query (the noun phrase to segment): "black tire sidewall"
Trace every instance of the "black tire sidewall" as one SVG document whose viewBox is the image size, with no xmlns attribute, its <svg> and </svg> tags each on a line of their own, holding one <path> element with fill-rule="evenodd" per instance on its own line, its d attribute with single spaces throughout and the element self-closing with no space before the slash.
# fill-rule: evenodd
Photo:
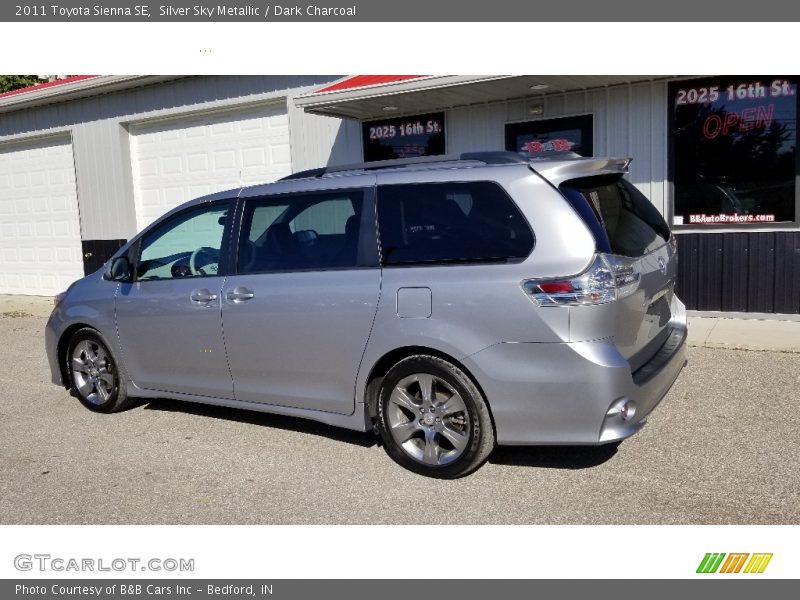
<svg viewBox="0 0 800 600">
<path fill-rule="evenodd" d="M 99 333 L 92 329 L 86 328 L 78 331 L 71 337 L 67 350 L 66 359 L 70 388 L 73 393 L 86 408 L 96 412 L 106 413 L 113 412 L 116 408 L 121 384 L 120 369 L 120 365 L 116 357 L 109 347 L 107 343 Z M 111 360 L 114 368 L 113 369 L 114 385 L 111 393 L 106 401 L 100 404 L 95 404 L 88 401 L 76 388 L 74 384 L 72 366 L 72 359 L 73 353 L 77 345 L 84 341 L 90 341 L 101 346 Z"/>
<path fill-rule="evenodd" d="M 470 473 L 483 463 L 486 458 L 481 456 L 481 450 L 487 435 L 492 437 L 492 447 L 494 443 L 491 422 L 488 418 L 488 411 L 479 391 L 472 381 L 459 369 L 447 361 L 436 357 L 420 355 L 404 359 L 392 368 L 383 380 L 378 401 L 378 427 L 386 451 L 393 460 L 405 468 L 419 474 L 431 477 L 449 479 L 460 477 Z M 459 393 L 464 401 L 470 420 L 470 439 L 469 446 L 458 459 L 446 465 L 438 466 L 425 465 L 412 458 L 394 441 L 386 419 L 387 408 L 392 390 L 403 378 L 416 373 L 427 373 L 442 379 Z"/>
</svg>

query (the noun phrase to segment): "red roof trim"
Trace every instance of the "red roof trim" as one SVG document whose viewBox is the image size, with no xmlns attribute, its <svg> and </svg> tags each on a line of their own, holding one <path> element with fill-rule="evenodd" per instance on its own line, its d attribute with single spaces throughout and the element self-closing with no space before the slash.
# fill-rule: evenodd
<svg viewBox="0 0 800 600">
<path fill-rule="evenodd" d="M 315 91 L 314 94 L 346 90 L 383 84 L 403 81 L 420 78 L 426 76 L 420 75 L 355 75 Z"/>
<path fill-rule="evenodd" d="M 53 81 L 14 90 L 0 94 L 0 98 L 12 96 L 31 92 L 46 88 L 58 86 L 93 78 L 98 77 L 97 75 L 79 75 Z"/>
</svg>

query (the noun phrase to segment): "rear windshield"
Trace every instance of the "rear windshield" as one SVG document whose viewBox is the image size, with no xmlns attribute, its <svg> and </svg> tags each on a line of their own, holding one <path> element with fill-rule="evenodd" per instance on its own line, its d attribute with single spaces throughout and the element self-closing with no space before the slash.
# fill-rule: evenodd
<svg viewBox="0 0 800 600">
<path fill-rule="evenodd" d="M 670 237 L 669 228 L 659 212 L 646 197 L 620 175 L 610 175 L 571 180 L 562 184 L 560 189 L 570 203 L 594 234 L 599 251 L 634 257 L 645 255 L 663 245 Z"/>
<path fill-rule="evenodd" d="M 532 232 L 522 214 L 501 187 L 494 182 L 477 181 L 473 182 L 430 183 L 378 186 L 378 216 L 383 265 L 433 263 L 460 263 L 503 262 L 523 259 L 530 254 L 534 241 Z"/>
</svg>

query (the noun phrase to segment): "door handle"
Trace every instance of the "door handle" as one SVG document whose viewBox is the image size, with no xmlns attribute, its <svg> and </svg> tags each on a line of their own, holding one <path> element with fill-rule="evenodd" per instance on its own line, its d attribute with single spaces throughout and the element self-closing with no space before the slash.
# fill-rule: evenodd
<svg viewBox="0 0 800 600">
<path fill-rule="evenodd" d="M 204 289 L 193 290 L 190 296 L 191 301 L 204 304 L 213 301 L 217 299 L 217 294 L 211 293 L 208 289 Z"/>
<path fill-rule="evenodd" d="M 238 302 L 247 300 L 251 299 L 255 296 L 254 292 L 250 289 L 246 287 L 242 286 L 238 286 L 232 290 L 227 293 L 227 299 L 234 302 Z"/>
</svg>

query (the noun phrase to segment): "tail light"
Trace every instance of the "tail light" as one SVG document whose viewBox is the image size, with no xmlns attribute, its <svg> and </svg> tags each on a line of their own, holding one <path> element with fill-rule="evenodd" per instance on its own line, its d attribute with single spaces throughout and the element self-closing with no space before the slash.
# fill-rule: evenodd
<svg viewBox="0 0 800 600">
<path fill-rule="evenodd" d="M 591 265 L 582 273 L 568 278 L 534 279 L 523 281 L 521 286 L 539 306 L 573 306 L 605 304 L 628 296 L 635 292 L 639 285 L 640 273 L 636 268 L 636 260 L 607 254 L 597 254 Z"/>
</svg>

